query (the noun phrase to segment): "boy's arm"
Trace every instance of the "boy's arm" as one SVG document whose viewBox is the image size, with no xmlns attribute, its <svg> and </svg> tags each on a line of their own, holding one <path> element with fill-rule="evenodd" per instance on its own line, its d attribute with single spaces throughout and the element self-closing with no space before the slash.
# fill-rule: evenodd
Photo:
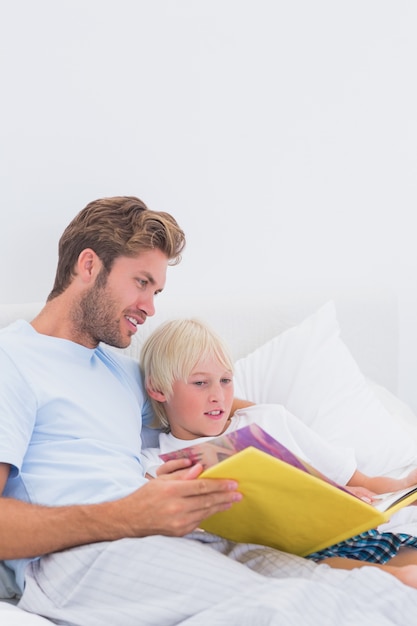
<svg viewBox="0 0 417 626">
<path fill-rule="evenodd" d="M 347 484 L 349 486 L 360 486 L 370 490 L 376 494 L 392 492 L 410 487 L 417 483 L 417 469 L 415 469 L 406 476 L 402 478 L 393 478 L 386 476 L 378 476 L 370 477 L 356 470 L 352 477 Z"/>
</svg>

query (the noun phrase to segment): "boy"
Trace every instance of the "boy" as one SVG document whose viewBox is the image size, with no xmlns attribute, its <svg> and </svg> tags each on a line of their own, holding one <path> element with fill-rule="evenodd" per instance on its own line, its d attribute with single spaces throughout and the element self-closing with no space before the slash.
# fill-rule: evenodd
<svg viewBox="0 0 417 626">
<path fill-rule="evenodd" d="M 417 482 L 417 469 L 401 479 L 380 476 L 370 477 L 357 470 L 353 451 L 333 447 L 280 405 L 255 405 L 238 410 L 231 416 L 231 410 L 234 394 L 232 361 L 221 339 L 204 324 L 193 319 L 167 321 L 154 331 L 143 346 L 140 360 L 146 388 L 151 400 L 156 418 L 163 430 L 159 437 L 160 448 L 143 450 L 145 469 L 151 477 L 171 472 L 169 462 L 162 466 L 159 454 L 196 444 L 208 437 L 215 437 L 255 422 L 301 458 L 330 478 L 370 502 L 375 494 L 394 491 L 411 486 Z M 383 568 L 411 586 L 417 587 L 417 553 L 411 548 L 417 548 L 417 538 L 404 534 L 397 534 L 373 530 L 308 556 L 316 562 L 325 562 L 333 567 L 348 569 L 369 565 Z"/>
</svg>

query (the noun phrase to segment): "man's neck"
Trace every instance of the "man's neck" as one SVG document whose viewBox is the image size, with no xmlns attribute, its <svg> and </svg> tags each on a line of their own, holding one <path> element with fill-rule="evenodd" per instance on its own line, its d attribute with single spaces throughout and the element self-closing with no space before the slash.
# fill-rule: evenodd
<svg viewBox="0 0 417 626">
<path fill-rule="evenodd" d="M 62 294 L 47 302 L 37 316 L 31 322 L 32 327 L 39 333 L 75 342 L 90 348 L 97 347 L 90 345 L 84 338 L 79 336 L 75 331 L 73 322 L 71 318 L 71 313 L 74 308 L 74 298 L 67 291 Z"/>
</svg>

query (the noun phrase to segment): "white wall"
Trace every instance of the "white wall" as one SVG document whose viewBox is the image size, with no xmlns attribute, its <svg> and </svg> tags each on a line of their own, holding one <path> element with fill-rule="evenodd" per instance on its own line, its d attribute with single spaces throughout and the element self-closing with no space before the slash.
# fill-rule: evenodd
<svg viewBox="0 0 417 626">
<path fill-rule="evenodd" d="M 417 409 L 416 372 L 417 337 L 414 329 L 417 312 L 415 240 L 413 218 L 416 197 L 417 93 L 415 77 L 417 4 L 409 0 L 185 0 L 0 0 L 0 145 L 1 227 L 0 302 L 42 300 L 50 290 L 55 268 L 57 238 L 68 222 L 88 201 L 105 195 L 134 194 L 143 198 L 151 208 L 172 211 L 186 231 L 189 242 L 182 266 L 170 271 L 169 289 L 182 293 L 211 291 L 219 297 L 234 289 L 252 299 L 264 291 L 291 284 L 297 289 L 347 286 L 374 289 L 386 286 L 399 290 L 402 325 L 399 394 Z"/>
</svg>

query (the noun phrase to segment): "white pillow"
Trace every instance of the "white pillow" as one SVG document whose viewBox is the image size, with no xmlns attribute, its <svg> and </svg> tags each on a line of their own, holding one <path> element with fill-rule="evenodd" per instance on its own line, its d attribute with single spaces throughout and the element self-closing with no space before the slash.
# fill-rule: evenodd
<svg viewBox="0 0 417 626">
<path fill-rule="evenodd" d="M 386 387 L 382 386 L 367 378 L 367 382 L 376 395 L 380 400 L 389 413 L 395 417 L 395 420 L 400 422 L 403 429 L 405 429 L 414 440 L 417 441 L 417 417 L 410 407 L 389 391 Z"/>
<path fill-rule="evenodd" d="M 280 403 L 329 441 L 336 445 L 354 447 L 359 469 L 368 475 L 381 475 L 417 462 L 417 443 L 411 439 L 407 431 L 384 406 L 364 377 L 347 347 L 340 338 L 340 331 L 334 303 L 330 301 L 300 324 L 285 331 L 247 356 L 237 361 L 235 365 L 235 395 L 258 403 Z"/>
</svg>

